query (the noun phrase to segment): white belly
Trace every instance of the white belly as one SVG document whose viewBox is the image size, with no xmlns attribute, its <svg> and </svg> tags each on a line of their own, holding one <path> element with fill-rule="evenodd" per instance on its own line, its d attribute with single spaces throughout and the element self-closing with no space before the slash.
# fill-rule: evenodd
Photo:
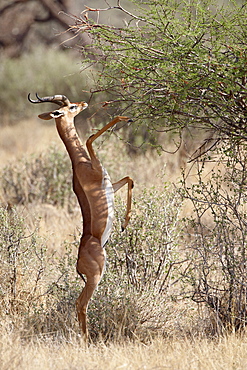
<svg viewBox="0 0 247 370">
<path fill-rule="evenodd" d="M 109 238 L 111 231 L 113 222 L 114 212 L 114 192 L 110 178 L 106 170 L 104 168 L 104 176 L 102 184 L 102 188 L 106 189 L 105 190 L 106 197 L 108 210 L 108 214 L 106 226 L 103 234 L 101 240 L 101 246 L 103 247 Z"/>
</svg>

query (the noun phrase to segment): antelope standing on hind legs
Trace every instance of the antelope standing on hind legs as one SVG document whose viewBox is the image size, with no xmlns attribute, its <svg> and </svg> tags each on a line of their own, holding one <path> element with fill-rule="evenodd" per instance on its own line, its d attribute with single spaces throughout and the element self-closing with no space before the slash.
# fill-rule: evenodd
<svg viewBox="0 0 247 370">
<path fill-rule="evenodd" d="M 104 246 L 107 241 L 110 234 L 113 220 L 114 206 L 114 193 L 126 184 L 128 184 L 127 203 L 127 208 L 124 222 L 122 229 L 126 227 L 130 218 L 133 182 L 131 178 L 125 177 L 117 182 L 112 184 L 108 174 L 101 164 L 94 151 L 92 145 L 95 139 L 101 135 L 108 129 L 120 121 L 128 121 L 127 117 L 118 116 L 86 141 L 87 151 L 85 150 L 77 133 L 74 123 L 74 117 L 88 106 L 86 102 L 75 103 L 71 103 L 67 97 L 63 95 L 57 95 L 41 98 L 36 94 L 37 100 L 32 100 L 29 93 L 28 98 L 31 103 L 38 103 L 51 102 L 60 106 L 58 109 L 51 112 L 40 114 L 39 118 L 46 120 L 54 118 L 59 135 L 64 143 L 70 157 L 72 163 L 73 177 L 73 189 L 76 195 L 81 209 L 83 220 L 83 230 L 80 242 L 77 263 L 77 271 L 81 276 L 86 275 L 85 287 L 77 300 L 76 305 L 79 323 L 86 341 L 88 337 L 87 320 L 87 311 L 88 303 L 103 275 L 106 257 Z"/>
</svg>

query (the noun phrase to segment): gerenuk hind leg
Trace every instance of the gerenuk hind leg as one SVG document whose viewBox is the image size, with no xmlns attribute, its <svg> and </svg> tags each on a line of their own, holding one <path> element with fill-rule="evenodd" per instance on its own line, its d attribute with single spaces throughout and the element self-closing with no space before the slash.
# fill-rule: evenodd
<svg viewBox="0 0 247 370">
<path fill-rule="evenodd" d="M 86 283 L 84 288 L 77 300 L 76 305 L 79 323 L 86 341 L 88 337 L 87 320 L 87 308 L 90 300 L 96 288 L 102 277 L 104 272 L 105 260 L 105 250 L 101 246 L 99 240 L 90 235 L 83 238 L 80 246 L 77 264 L 77 270 L 80 275 L 86 275 Z"/>
</svg>

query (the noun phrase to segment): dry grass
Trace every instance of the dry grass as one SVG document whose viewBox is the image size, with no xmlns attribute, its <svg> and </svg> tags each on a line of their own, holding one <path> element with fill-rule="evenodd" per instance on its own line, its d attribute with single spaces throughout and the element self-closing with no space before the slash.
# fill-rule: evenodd
<svg viewBox="0 0 247 370">
<path fill-rule="evenodd" d="M 92 345 L 87 348 L 82 343 L 79 338 L 72 337 L 70 341 L 59 338 L 55 341 L 48 338 L 41 338 L 33 340 L 22 340 L 16 335 L 12 333 L 0 336 L 0 361 L 2 370 L 19 369 L 32 370 L 37 369 L 41 370 L 54 369 L 91 369 L 95 370 L 128 369 L 150 369 L 203 370 L 232 370 L 234 369 L 243 370 L 247 368 L 247 337 L 238 337 L 233 335 L 213 341 L 203 340 L 167 340 L 159 338 L 146 345 L 138 342 L 113 343 L 109 345 L 105 345 L 101 341 L 96 345 Z"/>
</svg>

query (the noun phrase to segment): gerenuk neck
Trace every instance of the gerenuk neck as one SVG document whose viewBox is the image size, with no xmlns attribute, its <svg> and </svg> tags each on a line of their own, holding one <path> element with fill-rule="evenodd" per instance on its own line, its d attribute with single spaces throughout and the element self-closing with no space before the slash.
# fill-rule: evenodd
<svg viewBox="0 0 247 370">
<path fill-rule="evenodd" d="M 88 160 L 88 156 L 86 150 L 85 150 L 79 137 L 74 124 L 74 119 L 72 118 L 70 119 L 62 117 L 60 117 L 55 119 L 56 123 L 56 126 L 60 137 L 64 143 L 69 155 L 72 162 L 73 163 L 79 159 L 83 157 Z"/>
</svg>

